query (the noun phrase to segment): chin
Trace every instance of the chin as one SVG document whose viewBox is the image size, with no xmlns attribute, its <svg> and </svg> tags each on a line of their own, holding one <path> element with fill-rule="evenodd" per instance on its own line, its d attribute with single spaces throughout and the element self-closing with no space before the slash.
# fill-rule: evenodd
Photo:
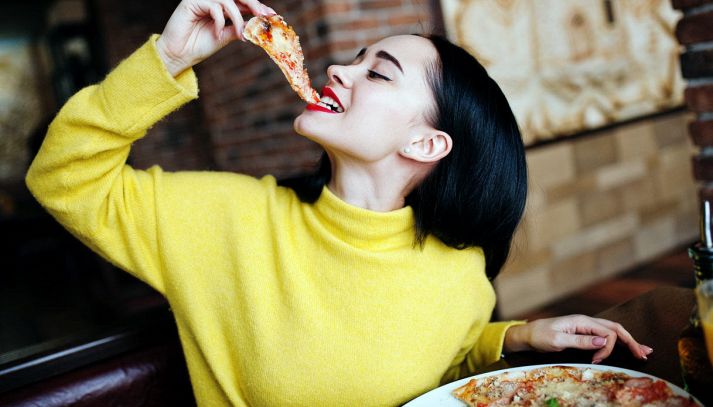
<svg viewBox="0 0 713 407">
<path fill-rule="evenodd" d="M 293 128 L 295 132 L 303 136 L 308 137 L 310 137 L 309 136 L 305 130 L 304 122 L 304 118 L 302 114 L 301 114 L 295 118 L 293 122 Z"/>
<path fill-rule="evenodd" d="M 307 119 L 302 115 L 297 116 L 293 122 L 293 128 L 296 133 L 313 141 L 321 144 L 319 138 L 314 134 L 316 132 L 310 131 L 309 120 Z"/>
</svg>

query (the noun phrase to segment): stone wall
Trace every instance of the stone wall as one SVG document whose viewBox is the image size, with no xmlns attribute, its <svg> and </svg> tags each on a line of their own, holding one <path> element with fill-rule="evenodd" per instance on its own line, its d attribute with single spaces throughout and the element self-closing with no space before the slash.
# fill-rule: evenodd
<svg viewBox="0 0 713 407">
<path fill-rule="evenodd" d="M 679 111 L 621 125 L 586 135 L 528 149 L 527 156 L 531 183 L 525 217 L 516 237 L 511 259 L 496 282 L 499 298 L 498 309 L 503 317 L 513 317 L 582 288 L 587 285 L 632 267 L 694 240 L 697 233 L 697 210 L 695 186 L 691 174 L 690 158 L 693 148 L 685 131 L 690 114 Z"/>
</svg>

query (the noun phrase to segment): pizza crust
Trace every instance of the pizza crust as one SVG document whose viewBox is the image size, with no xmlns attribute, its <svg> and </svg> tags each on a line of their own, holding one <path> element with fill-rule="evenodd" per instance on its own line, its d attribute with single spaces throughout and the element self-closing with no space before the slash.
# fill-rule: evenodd
<svg viewBox="0 0 713 407">
<path fill-rule="evenodd" d="M 299 38 L 291 27 L 278 14 L 269 17 L 257 16 L 250 19 L 243 30 L 243 36 L 248 40 L 264 49 L 270 57 L 279 67 L 292 87 L 302 99 L 309 103 L 317 103 L 320 98 L 318 92 L 311 87 L 310 80 L 304 64 L 304 57 Z"/>
</svg>

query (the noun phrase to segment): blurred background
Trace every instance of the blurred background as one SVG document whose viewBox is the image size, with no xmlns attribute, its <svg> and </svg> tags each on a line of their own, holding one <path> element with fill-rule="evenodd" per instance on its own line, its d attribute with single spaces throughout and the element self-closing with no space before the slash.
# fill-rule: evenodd
<svg viewBox="0 0 713 407">
<path fill-rule="evenodd" d="M 531 186 L 525 218 L 516 237 L 512 258 L 496 281 L 501 319 L 528 316 L 610 278 L 673 255 L 680 260 L 683 248 L 695 240 L 698 232 L 698 179 L 702 196 L 710 196 L 707 181 L 713 179 L 707 146 L 713 143 L 712 29 L 713 5 L 707 0 L 288 0 L 269 3 L 298 32 L 314 87 L 324 86 L 329 64 L 350 62 L 360 48 L 391 34 L 442 32 L 477 57 L 506 92 L 519 121 L 527 147 Z M 69 97 L 83 87 L 96 82 L 155 33 L 160 33 L 178 1 L 160 0 L 41 0 L 0 2 L 0 239 L 0 371 L 80 340 L 133 330 L 138 316 L 160 308 L 168 316 L 163 299 L 142 284 L 98 258 L 74 240 L 37 205 L 24 187 L 24 173 L 41 143 L 50 120 Z M 310 172 L 320 155 L 320 147 L 293 133 L 292 121 L 304 108 L 278 69 L 258 46 L 233 43 L 196 67 L 201 96 L 153 127 L 147 136 L 134 144 L 129 162 L 138 169 L 157 164 L 167 170 L 217 170 L 286 177 Z M 692 286 L 692 275 L 685 269 L 672 278 Z M 98 352 L 105 357 L 137 345 L 135 337 L 117 350 Z M 38 380 L 27 375 L 6 388 Z"/>
</svg>

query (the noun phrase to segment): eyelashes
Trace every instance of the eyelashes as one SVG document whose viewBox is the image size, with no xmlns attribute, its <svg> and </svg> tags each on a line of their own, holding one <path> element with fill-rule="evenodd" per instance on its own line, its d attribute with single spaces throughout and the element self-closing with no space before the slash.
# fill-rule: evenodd
<svg viewBox="0 0 713 407">
<path fill-rule="evenodd" d="M 370 70 L 368 70 L 368 72 L 367 77 L 371 79 L 382 79 L 387 81 L 391 81 L 391 79 L 374 71 Z"/>
</svg>

